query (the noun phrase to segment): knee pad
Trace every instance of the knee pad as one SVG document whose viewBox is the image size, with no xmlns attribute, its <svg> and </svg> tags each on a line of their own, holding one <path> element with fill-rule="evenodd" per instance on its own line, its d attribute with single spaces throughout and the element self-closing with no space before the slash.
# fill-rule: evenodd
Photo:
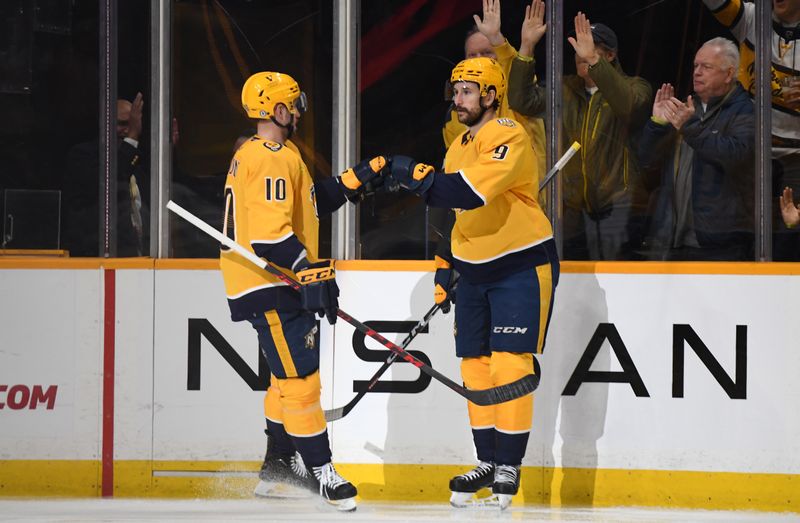
<svg viewBox="0 0 800 523">
<path fill-rule="evenodd" d="M 512 434 L 530 431 L 533 417 L 533 395 L 529 394 L 516 399 L 496 405 L 495 414 L 496 430 Z M 493 386 L 506 385 L 534 372 L 533 354 L 529 353 L 493 352 L 490 365 Z"/>
<path fill-rule="evenodd" d="M 321 385 L 318 371 L 310 375 L 300 378 L 275 379 L 278 383 L 280 392 L 280 403 L 282 408 L 283 420 L 286 430 L 291 436 L 306 437 L 322 433 L 326 428 L 325 417 L 320 403 Z"/>
<path fill-rule="evenodd" d="M 490 356 L 481 356 L 479 357 L 468 357 L 462 358 L 461 367 L 461 371 L 465 386 L 470 389 L 478 390 L 487 389 L 492 387 L 492 380 L 490 372 Z M 479 406 L 467 401 L 471 428 L 477 430 L 495 427 L 495 421 L 494 406 Z"/>
<path fill-rule="evenodd" d="M 511 383 L 529 374 L 534 374 L 533 354 L 529 353 L 504 352 L 498 351 L 492 353 L 491 359 L 489 363 L 491 379 L 491 386 L 497 386 Z"/>
<path fill-rule="evenodd" d="M 282 407 L 280 401 L 280 390 L 277 378 L 273 375 L 270 376 L 270 385 L 264 397 L 264 412 L 265 418 L 269 419 L 277 423 L 283 423 L 283 418 Z"/>
</svg>

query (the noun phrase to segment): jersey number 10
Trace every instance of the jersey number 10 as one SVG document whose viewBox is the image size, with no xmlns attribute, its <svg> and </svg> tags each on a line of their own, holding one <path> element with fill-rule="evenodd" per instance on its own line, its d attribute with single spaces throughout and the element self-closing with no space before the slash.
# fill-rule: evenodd
<svg viewBox="0 0 800 523">
<path fill-rule="evenodd" d="M 286 198 L 286 182 L 285 178 L 277 178 L 273 180 L 270 176 L 265 179 L 265 199 L 268 201 L 284 201 Z"/>
</svg>

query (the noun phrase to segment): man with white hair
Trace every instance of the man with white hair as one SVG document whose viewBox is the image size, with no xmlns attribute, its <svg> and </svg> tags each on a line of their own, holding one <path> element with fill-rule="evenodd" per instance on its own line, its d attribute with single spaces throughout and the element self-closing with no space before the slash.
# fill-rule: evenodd
<svg viewBox="0 0 800 523">
<path fill-rule="evenodd" d="M 637 154 L 644 173 L 660 172 L 660 181 L 656 180 L 656 194 L 650 231 L 646 238 L 650 258 L 672 260 L 753 260 L 753 226 L 755 130 L 753 105 L 736 76 L 740 55 L 735 44 L 726 38 L 714 38 L 705 43 L 695 54 L 693 74 L 693 93 L 684 102 L 676 97 L 672 84 L 663 84 L 656 94 L 651 118 L 643 130 Z"/>
</svg>

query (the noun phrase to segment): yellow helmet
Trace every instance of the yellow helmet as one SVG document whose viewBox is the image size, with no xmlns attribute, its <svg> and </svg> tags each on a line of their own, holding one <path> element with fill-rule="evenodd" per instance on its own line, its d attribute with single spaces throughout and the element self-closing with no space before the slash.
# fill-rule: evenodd
<svg viewBox="0 0 800 523">
<path fill-rule="evenodd" d="M 451 74 L 450 83 L 454 84 L 458 82 L 472 82 L 479 85 L 481 97 L 488 94 L 489 87 L 495 87 L 497 101 L 501 102 L 506 90 L 506 85 L 505 76 L 501 67 L 495 60 L 487 57 L 478 57 L 463 60 L 456 65 Z"/>
<path fill-rule="evenodd" d="M 307 108 L 306 96 L 300 89 L 298 84 L 292 77 L 287 74 L 276 72 L 258 72 L 248 78 L 243 87 L 241 97 L 243 107 L 248 117 L 258 119 L 269 119 L 275 115 L 275 106 L 282 103 L 292 112 L 296 111 L 302 114 Z"/>
</svg>

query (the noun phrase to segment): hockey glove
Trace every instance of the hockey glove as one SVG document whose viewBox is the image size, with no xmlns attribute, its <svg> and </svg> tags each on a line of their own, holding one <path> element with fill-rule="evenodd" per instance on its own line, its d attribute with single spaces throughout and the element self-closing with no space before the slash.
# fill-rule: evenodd
<svg viewBox="0 0 800 523">
<path fill-rule="evenodd" d="M 335 278 L 334 260 L 320 260 L 316 263 L 300 262 L 299 267 L 295 272 L 301 287 L 301 302 L 303 309 L 316 313 L 320 318 L 324 315 L 332 326 L 337 320 L 339 290 Z"/>
<path fill-rule="evenodd" d="M 387 165 L 386 159 L 382 156 L 378 156 L 368 160 L 363 160 L 355 166 L 343 172 L 338 178 L 344 192 L 346 198 L 351 202 L 355 202 L 361 199 L 365 193 L 374 193 L 377 189 L 383 185 L 382 171 Z"/>
<path fill-rule="evenodd" d="M 443 258 L 435 255 L 435 264 L 436 270 L 434 280 L 434 299 L 436 304 L 439 304 L 443 313 L 449 313 L 451 306 L 455 299 L 455 289 L 452 284 L 453 284 L 455 274 L 451 264 Z"/>
<path fill-rule="evenodd" d="M 434 168 L 429 165 L 417 162 L 410 157 L 397 155 L 390 158 L 390 190 L 393 185 L 398 186 L 410 192 L 421 195 L 430 188 L 434 180 Z"/>
</svg>

